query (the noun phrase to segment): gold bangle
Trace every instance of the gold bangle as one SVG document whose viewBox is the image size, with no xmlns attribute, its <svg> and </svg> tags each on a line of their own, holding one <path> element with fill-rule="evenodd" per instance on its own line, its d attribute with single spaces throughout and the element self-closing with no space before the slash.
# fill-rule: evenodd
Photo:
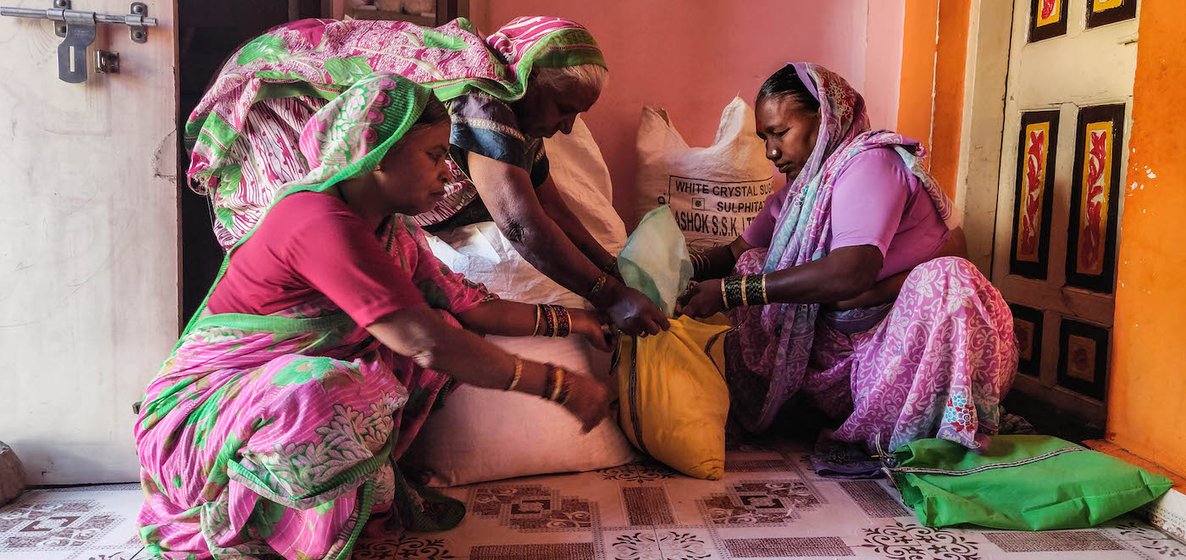
<svg viewBox="0 0 1186 560">
<path fill-rule="evenodd" d="M 537 336 L 539 331 L 541 318 L 541 309 L 539 303 L 535 307 L 535 322 L 533 330 L 531 336 Z"/>
<path fill-rule="evenodd" d="M 562 406 L 567 403 L 571 395 L 572 385 L 571 378 L 566 378 L 561 385 L 561 391 L 556 402 Z"/>
<path fill-rule="evenodd" d="M 769 304 L 769 300 L 767 295 L 766 278 L 766 274 L 761 274 L 761 289 L 763 304 Z"/>
<path fill-rule="evenodd" d="M 563 384 L 565 374 L 565 370 L 557 366 L 553 371 L 555 374 L 555 379 L 553 389 L 549 399 L 554 402 L 558 402 Z"/>
<path fill-rule="evenodd" d="M 740 284 L 742 299 L 742 306 L 749 306 L 746 290 L 746 286 L 748 278 L 748 275 L 742 275 Z"/>
<path fill-rule="evenodd" d="M 515 357 L 515 365 L 512 380 L 505 390 L 506 391 L 511 391 L 515 389 L 521 380 L 524 364 L 522 359 L 518 357 Z"/>
<path fill-rule="evenodd" d="M 723 309 L 727 310 L 730 309 L 728 298 L 726 290 L 726 282 L 728 278 L 727 277 L 721 279 L 720 285 L 721 289 L 721 294 L 723 305 Z"/>
</svg>

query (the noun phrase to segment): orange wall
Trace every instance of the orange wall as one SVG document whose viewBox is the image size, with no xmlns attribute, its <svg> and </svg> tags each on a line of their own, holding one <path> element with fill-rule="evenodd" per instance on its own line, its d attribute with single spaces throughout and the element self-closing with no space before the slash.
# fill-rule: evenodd
<svg viewBox="0 0 1186 560">
<path fill-rule="evenodd" d="M 1179 474 L 1186 474 L 1186 370 L 1182 365 L 1186 339 L 1181 317 L 1186 316 L 1186 228 L 1180 227 L 1186 204 L 1186 124 L 1176 117 L 1186 105 L 1186 36 L 1186 12 L 1177 0 L 1151 0 L 1140 4 L 1138 57 L 1134 86 L 1133 119 L 1121 230 L 1108 419 L 1108 440 Z"/>
<path fill-rule="evenodd" d="M 959 162 L 964 102 L 964 87 L 969 25 L 970 0 L 941 0 L 939 8 L 939 31 L 937 45 L 934 109 L 934 120 L 931 132 L 931 172 L 940 185 L 954 200 Z"/>
<path fill-rule="evenodd" d="M 904 25 L 899 104 L 897 122 L 897 131 L 920 142 L 929 149 L 930 145 L 937 43 L 939 0 L 907 0 L 904 18 Z"/>
<path fill-rule="evenodd" d="M 471 19 L 486 33 L 517 16 L 543 14 L 569 17 L 586 25 L 601 44 L 610 70 L 610 82 L 602 97 L 585 118 L 605 155 L 615 187 L 615 208 L 632 224 L 634 196 L 633 186 L 637 164 L 635 142 L 642 105 L 664 106 L 689 144 L 702 147 L 713 141 L 722 108 L 736 95 L 751 103 L 763 79 L 789 61 L 808 60 L 818 62 L 845 76 L 866 97 L 874 126 L 893 127 L 896 121 L 902 37 L 902 6 L 881 0 L 846 0 L 842 2 L 820 2 L 816 0 L 750 0 L 744 3 L 673 0 L 470 0 Z"/>
<path fill-rule="evenodd" d="M 950 197 L 954 198 L 959 161 L 964 93 L 964 82 L 968 39 L 970 0 L 906 0 L 899 109 L 897 131 L 919 141 L 931 151 L 931 170 L 939 184 Z"/>
</svg>

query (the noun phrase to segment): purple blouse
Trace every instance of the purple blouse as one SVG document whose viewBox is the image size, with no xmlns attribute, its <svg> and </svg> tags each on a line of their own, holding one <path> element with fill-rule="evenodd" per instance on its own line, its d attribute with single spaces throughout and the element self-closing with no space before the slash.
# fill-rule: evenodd
<svg viewBox="0 0 1186 560">
<path fill-rule="evenodd" d="M 852 246 L 869 245 L 876 246 L 885 258 L 877 280 L 911 269 L 933 257 L 950 233 L 917 177 L 911 173 L 900 156 L 892 148 L 875 148 L 857 155 L 836 177 L 832 195 L 832 211 L 829 250 Z M 768 197 L 762 210 L 749 225 L 741 237 L 753 247 L 768 247 L 790 183 Z"/>
</svg>

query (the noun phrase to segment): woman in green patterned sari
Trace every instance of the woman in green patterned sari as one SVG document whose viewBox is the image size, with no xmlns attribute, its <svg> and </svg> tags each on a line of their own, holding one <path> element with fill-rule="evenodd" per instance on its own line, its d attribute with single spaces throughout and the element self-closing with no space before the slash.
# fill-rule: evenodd
<svg viewBox="0 0 1186 560">
<path fill-rule="evenodd" d="M 447 113 L 430 91 L 396 75 L 377 74 L 362 79 L 321 108 L 302 130 L 299 147 L 313 168 L 303 179 L 287 185 L 261 218 L 231 249 L 209 295 L 147 391 L 135 430 L 146 498 L 137 523 L 150 554 L 170 559 L 235 558 L 346 559 L 372 513 L 386 517 L 387 527 L 448 528 L 461 520 L 461 505 L 438 495 L 417 492 L 405 482 L 394 465 L 452 379 L 482 387 L 537 394 L 567 408 L 587 431 L 606 416 L 610 393 L 597 380 L 509 355 L 467 330 L 508 336 L 583 336 L 605 349 L 605 329 L 591 312 L 503 301 L 442 266 L 429 252 L 422 231 L 405 216 L 431 207 L 444 193 L 449 127 Z"/>
</svg>

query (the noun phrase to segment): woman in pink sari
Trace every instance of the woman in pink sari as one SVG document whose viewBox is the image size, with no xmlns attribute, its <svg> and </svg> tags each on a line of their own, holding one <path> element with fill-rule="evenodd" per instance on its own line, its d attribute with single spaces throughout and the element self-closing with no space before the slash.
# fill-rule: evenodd
<svg viewBox="0 0 1186 560">
<path fill-rule="evenodd" d="M 840 422 L 831 437 L 890 450 L 919 438 L 939 437 L 976 449 L 999 428 L 1001 402 L 1015 375 L 1017 355 L 1010 312 L 1000 294 L 961 253 L 963 238 L 949 201 L 923 166 L 925 151 L 916 142 L 887 131 L 870 131 L 863 98 L 837 75 L 816 64 L 800 63 L 787 65 L 764 82 L 756 101 L 757 133 L 766 143 L 767 156 L 788 178 L 787 187 L 775 193 L 741 238 L 693 259 L 699 281 L 682 299 L 681 312 L 702 317 L 727 309 L 738 329 L 728 340 L 730 391 L 736 416 L 748 430 L 767 429 L 784 403 L 801 395 Z"/>
<path fill-rule="evenodd" d="M 589 431 L 608 413 L 609 392 L 600 381 L 509 355 L 468 330 L 510 336 L 586 336 L 595 347 L 608 348 L 604 328 L 590 311 L 503 301 L 445 268 L 432 256 L 422 232 L 406 216 L 429 208 L 444 195 L 449 131 L 448 113 L 431 91 L 395 75 L 377 74 L 362 78 L 315 113 L 300 136 L 299 147 L 313 168 L 304 178 L 285 186 L 257 223 L 232 246 L 209 296 L 146 391 L 135 432 L 146 498 L 137 522 L 149 555 L 171 559 L 237 558 L 346 559 L 372 512 L 387 520 L 386 529 L 446 529 L 458 523 L 465 509 L 458 502 L 413 488 L 400 474 L 396 463 L 453 379 L 481 387 L 533 393 L 562 405 Z"/>
</svg>

